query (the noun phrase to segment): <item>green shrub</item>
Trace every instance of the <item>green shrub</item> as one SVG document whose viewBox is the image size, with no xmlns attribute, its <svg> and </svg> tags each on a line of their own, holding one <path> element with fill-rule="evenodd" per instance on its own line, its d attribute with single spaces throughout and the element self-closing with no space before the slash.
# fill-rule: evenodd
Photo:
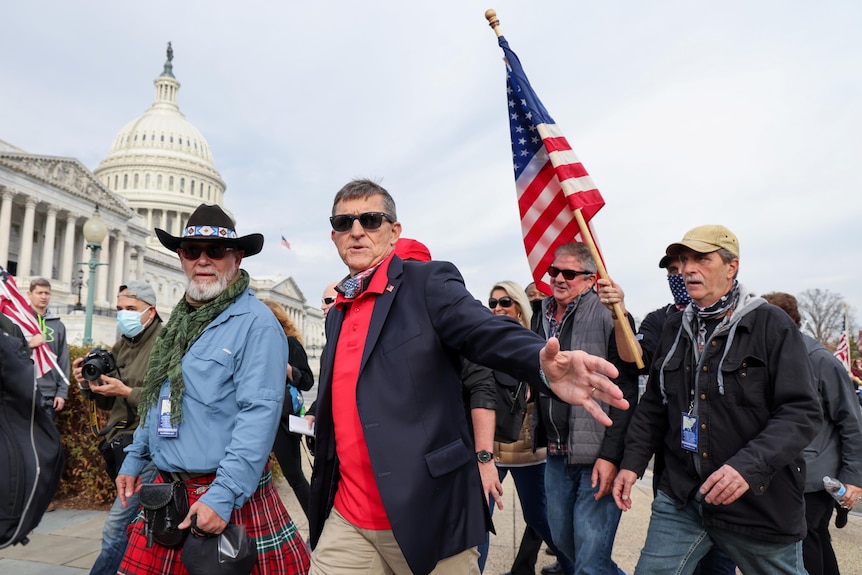
<svg viewBox="0 0 862 575">
<path fill-rule="evenodd" d="M 55 423 L 60 433 L 66 458 L 65 467 L 59 488 L 58 497 L 79 496 L 96 504 L 111 504 L 116 496 L 116 488 L 104 468 L 104 461 L 97 448 L 100 439 L 95 436 L 90 419 L 90 402 L 86 400 L 77 385 L 72 378 L 65 409 L 56 414 Z M 90 349 L 86 347 L 69 346 L 71 361 L 84 356 Z M 97 411 L 97 430 L 106 423 L 108 413 Z"/>
</svg>

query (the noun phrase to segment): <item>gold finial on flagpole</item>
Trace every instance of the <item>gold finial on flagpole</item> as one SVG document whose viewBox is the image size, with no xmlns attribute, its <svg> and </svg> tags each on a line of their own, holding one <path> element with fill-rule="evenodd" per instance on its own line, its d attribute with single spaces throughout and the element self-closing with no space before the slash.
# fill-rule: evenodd
<svg viewBox="0 0 862 575">
<path fill-rule="evenodd" d="M 494 9 L 489 9 L 485 11 L 485 16 L 488 21 L 489 25 L 494 31 L 496 33 L 497 37 L 501 37 L 503 34 L 500 26 L 500 22 Z"/>
</svg>

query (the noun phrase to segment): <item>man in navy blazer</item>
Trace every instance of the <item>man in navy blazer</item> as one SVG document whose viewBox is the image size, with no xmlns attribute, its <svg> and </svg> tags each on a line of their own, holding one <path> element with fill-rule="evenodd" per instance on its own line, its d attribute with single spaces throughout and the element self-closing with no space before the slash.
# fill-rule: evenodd
<svg viewBox="0 0 862 575">
<path fill-rule="evenodd" d="M 598 420 L 610 424 L 596 399 L 624 409 L 628 406 L 618 388 L 607 378 L 617 376 L 616 368 L 603 359 L 580 352 L 560 352 L 557 340 L 547 341 L 506 317 L 493 315 L 469 294 L 457 269 L 448 262 L 404 262 L 392 252 L 401 230 L 392 198 L 384 188 L 368 180 L 354 180 L 342 188 L 335 197 L 331 216 L 332 238 L 350 273 L 336 288 L 339 294 L 326 319 L 327 345 L 323 355 L 316 414 L 316 449 L 309 514 L 313 575 L 416 573 L 479 574 L 476 549 L 491 525 L 476 462 L 491 455 L 475 451 L 463 412 L 460 373 L 460 356 L 542 386 L 547 385 L 558 398 L 583 406 Z"/>
</svg>

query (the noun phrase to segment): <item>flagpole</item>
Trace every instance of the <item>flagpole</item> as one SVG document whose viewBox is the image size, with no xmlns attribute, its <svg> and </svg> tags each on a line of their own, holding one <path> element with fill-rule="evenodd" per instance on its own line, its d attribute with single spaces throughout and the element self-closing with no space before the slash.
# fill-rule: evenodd
<svg viewBox="0 0 862 575">
<path fill-rule="evenodd" d="M 485 16 L 489 23 L 489 26 L 493 29 L 495 33 L 498 38 L 502 36 L 503 34 L 501 29 L 499 20 L 496 15 L 496 11 L 493 9 L 489 9 L 485 12 Z"/>
<path fill-rule="evenodd" d="M 609 281 L 609 277 L 581 209 L 577 208 L 573 210 L 576 221 L 580 230 L 581 237 L 588 246 L 593 259 L 596 263 L 599 277 Z M 630 350 L 638 368 L 642 369 L 644 365 L 641 354 L 638 350 L 638 346 L 630 325 L 625 319 L 621 305 L 617 303 L 612 305 L 613 313 L 616 318 L 620 318 L 620 326 L 627 346 Z M 503 36 L 500 22 L 494 9 L 489 9 L 484 13 L 488 23 L 499 39 Z M 564 194 L 568 197 L 572 194 L 571 182 L 561 180 L 560 184 Z M 550 135 L 543 132 L 543 126 L 538 126 L 540 135 L 544 139 Z M 554 161 L 553 156 L 550 161 Z"/>
<path fill-rule="evenodd" d="M 580 230 L 581 237 L 588 246 L 591 254 L 597 266 L 597 270 L 600 278 L 610 280 L 610 279 L 596 246 L 589 227 L 583 217 L 582 210 L 579 208 L 573 211 Z M 619 323 L 628 347 L 635 359 L 635 363 L 639 369 L 643 369 L 644 365 L 643 360 L 630 325 L 626 319 L 620 303 L 614 303 L 612 306 L 614 316 L 619 319 Z"/>
</svg>

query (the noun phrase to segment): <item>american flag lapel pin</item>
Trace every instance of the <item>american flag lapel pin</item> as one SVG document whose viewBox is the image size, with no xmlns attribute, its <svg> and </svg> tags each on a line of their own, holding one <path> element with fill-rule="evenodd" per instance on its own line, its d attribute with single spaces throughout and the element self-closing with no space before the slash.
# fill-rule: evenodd
<svg viewBox="0 0 862 575">
<path fill-rule="evenodd" d="M 387 291 L 391 293 L 394 289 L 394 286 L 390 284 L 386 289 Z"/>
</svg>

